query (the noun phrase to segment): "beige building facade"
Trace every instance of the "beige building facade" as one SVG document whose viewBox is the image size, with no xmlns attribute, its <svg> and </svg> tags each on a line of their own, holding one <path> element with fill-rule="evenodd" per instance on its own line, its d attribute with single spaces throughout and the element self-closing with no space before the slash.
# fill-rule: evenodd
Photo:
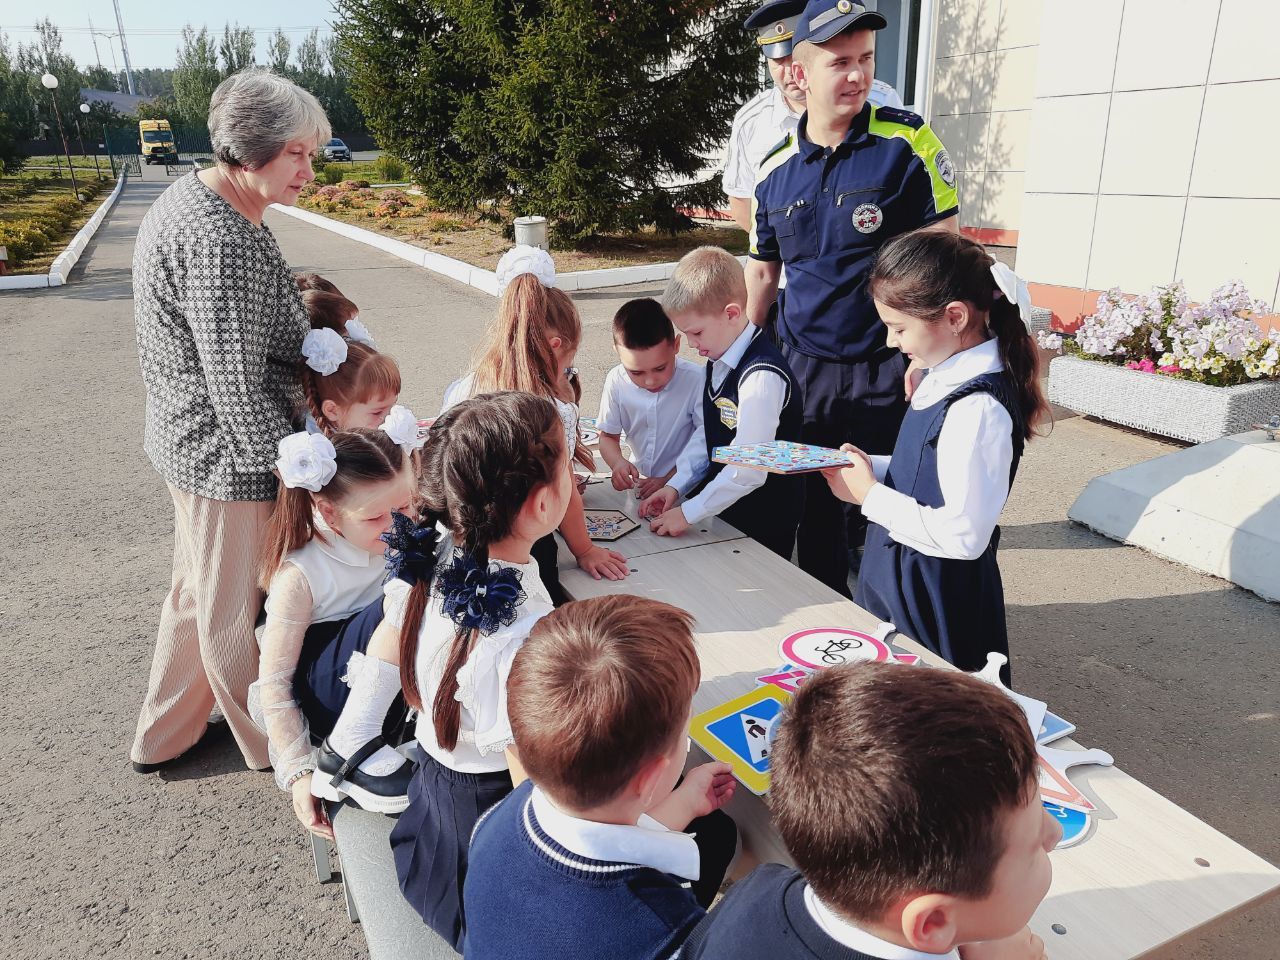
<svg viewBox="0 0 1280 960">
<path fill-rule="evenodd" d="M 937 0 L 931 60 L 931 100 L 924 111 L 957 163 L 964 229 L 985 242 L 1018 246 L 1017 271 L 1032 284 L 1036 303 L 1050 307 L 1067 327 L 1092 308 L 1097 292 L 1114 287 L 1133 293 L 1180 278 L 1197 300 L 1227 280 L 1242 279 L 1256 298 L 1280 301 L 1280 177 L 1275 174 L 1280 145 L 1280 4 L 1246 0 Z"/>
</svg>

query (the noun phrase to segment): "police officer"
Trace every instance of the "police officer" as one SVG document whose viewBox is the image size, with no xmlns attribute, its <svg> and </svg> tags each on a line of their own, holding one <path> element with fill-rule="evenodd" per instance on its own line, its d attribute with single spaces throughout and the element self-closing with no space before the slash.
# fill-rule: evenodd
<svg viewBox="0 0 1280 960">
<path fill-rule="evenodd" d="M 751 230 L 751 204 L 759 165 L 768 151 L 783 137 L 795 131 L 804 108 L 804 94 L 791 76 L 792 40 L 796 24 L 807 0 L 769 0 L 750 15 L 743 25 L 756 33 L 756 42 L 766 62 L 773 84 L 745 103 L 734 118 L 721 185 L 728 199 L 731 218 L 744 230 Z M 874 79 L 868 98 L 874 105 L 902 107 L 902 101 L 892 86 Z"/>
<path fill-rule="evenodd" d="M 849 442 L 870 453 L 890 454 L 905 410 L 904 379 L 908 359 L 886 344 L 885 332 L 865 286 L 877 249 L 894 236 L 920 228 L 959 230 L 955 169 L 938 137 L 912 112 L 867 103 L 874 72 L 875 31 L 887 26 L 884 17 L 851 0 L 809 0 L 794 31 L 792 74 L 806 98 L 806 111 L 796 128 L 771 150 L 759 168 L 753 200 L 753 227 L 747 273 L 749 318 L 764 326 L 777 300 L 776 335 L 805 396 L 805 441 L 830 446 Z M 846 523 L 856 531 L 864 529 L 860 514 L 848 519 L 819 474 L 810 478 L 796 547 L 801 568 L 848 596 L 849 540 Z M 785 263 L 787 286 L 780 296 L 777 285 Z"/>
</svg>

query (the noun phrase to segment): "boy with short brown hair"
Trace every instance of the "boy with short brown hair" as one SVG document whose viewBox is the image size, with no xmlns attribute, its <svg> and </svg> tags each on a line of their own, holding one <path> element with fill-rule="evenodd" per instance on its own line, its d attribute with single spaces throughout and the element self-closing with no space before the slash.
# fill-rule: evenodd
<svg viewBox="0 0 1280 960">
<path fill-rule="evenodd" d="M 531 960 L 569 957 L 666 958 L 674 954 L 713 898 L 736 849 L 736 828 L 719 809 L 732 797 L 734 782 L 726 763 L 697 766 L 676 786 L 685 763 L 691 701 L 701 676 L 687 612 L 657 601 L 622 595 L 569 603 L 540 620 L 514 659 L 507 684 L 507 705 L 519 762 L 530 778 L 484 817 L 473 837 L 463 898 L 468 922 L 465 955 L 490 960 Z"/>
<path fill-rule="evenodd" d="M 1025 926 L 1050 887 L 1051 867 L 1047 856 L 1062 836 L 1056 821 L 1045 812 L 1038 795 L 1036 747 L 1023 711 L 996 687 L 958 671 L 868 663 L 828 669 L 809 679 L 785 712 L 771 754 L 770 806 L 775 823 L 799 870 L 767 864 L 736 885 L 691 937 L 682 956 L 690 960 L 816 957 L 844 960 L 985 960 L 1042 957 L 1044 945 Z"/>
</svg>

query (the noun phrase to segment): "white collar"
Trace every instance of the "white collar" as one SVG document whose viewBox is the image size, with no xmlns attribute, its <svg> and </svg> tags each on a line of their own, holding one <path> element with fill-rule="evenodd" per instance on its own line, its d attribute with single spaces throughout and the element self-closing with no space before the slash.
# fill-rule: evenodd
<svg viewBox="0 0 1280 960">
<path fill-rule="evenodd" d="M 849 923 L 821 901 L 806 883 L 804 891 L 805 905 L 810 915 L 824 933 L 843 946 L 881 960 L 958 960 L 959 956 L 957 949 L 942 955 L 922 952 L 885 941 Z"/>
<path fill-rule="evenodd" d="M 795 129 L 801 115 L 793 111 L 778 87 L 774 85 L 772 89 L 771 116 L 771 121 L 778 130 L 785 133 Z"/>
<path fill-rule="evenodd" d="M 917 406 L 916 397 L 920 400 L 919 408 L 930 405 L 946 396 L 951 390 L 978 376 L 1003 370 L 998 341 L 995 337 L 953 355 L 929 370 L 913 400 L 913 406 Z"/>
<path fill-rule="evenodd" d="M 536 785 L 530 796 L 537 822 L 551 839 L 580 857 L 612 863 L 636 864 L 689 880 L 697 880 L 700 872 L 700 858 L 696 843 L 691 835 L 670 830 L 647 815 L 641 815 L 636 826 L 600 823 L 577 818 L 560 811 Z"/>
<path fill-rule="evenodd" d="M 721 357 L 714 362 L 730 369 L 736 369 L 759 328 L 748 321 L 747 325 Z"/>
<path fill-rule="evenodd" d="M 316 530 L 326 538 L 323 542 L 318 536 L 312 540 L 318 550 L 338 562 L 354 567 L 367 567 L 376 562 L 383 563 L 382 555 L 371 554 L 353 545 L 340 534 L 330 528 L 316 510 L 313 517 Z"/>
</svg>

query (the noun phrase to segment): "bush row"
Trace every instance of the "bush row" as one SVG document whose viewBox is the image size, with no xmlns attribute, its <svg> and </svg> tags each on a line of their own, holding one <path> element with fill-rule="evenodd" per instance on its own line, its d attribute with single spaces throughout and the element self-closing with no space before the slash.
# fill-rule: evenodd
<svg viewBox="0 0 1280 960">
<path fill-rule="evenodd" d="M 85 204 L 69 196 L 52 197 L 30 210 L 25 218 L 0 223 L 0 246 L 7 246 L 10 268 L 16 267 L 46 251 L 60 240 L 87 203 L 93 200 L 99 192 L 101 186 L 94 181 L 81 188 Z M 17 195 L 21 197 L 30 196 L 34 188 Z M 6 199 L 10 187 L 6 184 Z"/>
</svg>

